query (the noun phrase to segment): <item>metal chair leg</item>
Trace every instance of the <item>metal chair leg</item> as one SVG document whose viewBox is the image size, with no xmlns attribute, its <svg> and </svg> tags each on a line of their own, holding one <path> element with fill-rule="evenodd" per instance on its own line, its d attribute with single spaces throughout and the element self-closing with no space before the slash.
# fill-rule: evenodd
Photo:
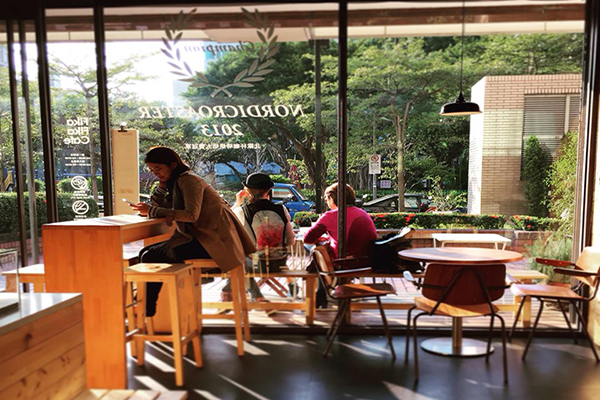
<svg viewBox="0 0 600 400">
<path fill-rule="evenodd" d="M 536 329 L 543 310 L 544 304 L 544 300 L 540 299 L 538 299 L 540 302 L 540 307 L 533 326 L 528 339 L 524 352 L 522 356 L 522 360 L 524 361 L 530 345 L 534 334 Z"/>
<path fill-rule="evenodd" d="M 345 300 L 340 300 L 338 304 L 338 310 L 326 335 L 326 338 L 330 338 L 334 330 L 336 325 L 341 322 L 342 318 L 343 320 L 344 312 Z"/>
<path fill-rule="evenodd" d="M 524 305 L 527 298 L 527 296 L 526 296 L 522 298 L 517 314 L 516 313 L 512 328 L 509 334 L 508 339 L 509 343 L 512 339 L 512 336 L 514 332 Z"/>
<path fill-rule="evenodd" d="M 499 315 L 494 315 L 498 317 L 501 323 L 502 347 L 503 345 L 503 362 L 504 382 L 506 384 L 508 384 L 507 360 L 506 343 L 506 328 L 504 319 Z"/>
<path fill-rule="evenodd" d="M 395 360 L 396 356 L 392 341 L 392 339 L 389 327 L 385 313 L 382 304 L 380 297 L 381 296 L 376 297 L 380 312 L 388 342 L 392 355 L 393 360 Z"/>
<path fill-rule="evenodd" d="M 412 306 L 408 311 L 407 324 L 406 334 L 405 353 L 405 363 L 408 363 L 409 353 L 410 336 L 411 332 L 410 330 L 411 324 L 411 315 L 412 311 L 416 309 L 416 306 Z"/>
<path fill-rule="evenodd" d="M 595 346 L 591 338 L 587 329 L 587 324 L 586 324 L 582 314 L 577 305 L 573 302 L 574 309 L 575 309 L 581 322 L 584 333 L 585 334 L 588 341 L 589 345 L 592 350 L 595 357 L 597 363 L 600 362 Z"/>
<path fill-rule="evenodd" d="M 490 324 L 488 338 L 487 346 L 486 359 L 486 363 L 490 362 L 489 361 L 489 357 L 491 349 L 492 337 L 494 322 L 494 318 L 495 318 L 494 314 L 490 314 Z"/>
<path fill-rule="evenodd" d="M 578 341 L 575 333 L 573 329 L 572 328 L 570 321 L 564 309 L 562 302 L 559 300 L 557 300 L 559 307 L 562 313 L 567 324 L 568 328 L 571 333 L 573 337 L 575 345 L 576 344 L 578 344 Z"/>
<path fill-rule="evenodd" d="M 335 340 L 336 335 L 338 330 L 341 325 L 343 318 L 343 316 L 337 324 L 336 324 L 328 343 L 323 355 L 325 357 L 327 357 L 334 340 Z M 349 300 L 345 300 L 342 306 L 339 306 L 342 308 L 338 311 L 342 316 L 346 313 L 344 312 L 347 307 L 346 305 L 349 304 Z"/>
<path fill-rule="evenodd" d="M 417 326 L 417 320 L 420 316 L 425 315 L 426 315 L 426 313 L 422 313 L 417 315 L 416 315 L 413 320 L 413 338 L 414 354 L 415 376 L 415 382 L 418 382 L 419 378 L 418 365 L 418 347 Z"/>
</svg>

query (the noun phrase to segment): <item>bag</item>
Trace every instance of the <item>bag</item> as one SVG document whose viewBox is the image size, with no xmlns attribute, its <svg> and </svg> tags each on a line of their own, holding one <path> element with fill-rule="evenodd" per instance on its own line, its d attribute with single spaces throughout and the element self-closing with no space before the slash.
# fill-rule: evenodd
<svg viewBox="0 0 600 400">
<path fill-rule="evenodd" d="M 371 247 L 370 256 L 372 268 L 372 272 L 395 274 L 401 274 L 405 271 L 409 271 L 413 273 L 420 272 L 424 269 L 419 262 L 404 260 L 398 256 L 398 251 L 404 250 L 412 247 L 411 239 L 406 236 L 412 231 L 412 228 L 405 227 L 399 233 L 395 234 L 391 233 L 385 236 L 380 240 L 374 242 Z"/>
</svg>

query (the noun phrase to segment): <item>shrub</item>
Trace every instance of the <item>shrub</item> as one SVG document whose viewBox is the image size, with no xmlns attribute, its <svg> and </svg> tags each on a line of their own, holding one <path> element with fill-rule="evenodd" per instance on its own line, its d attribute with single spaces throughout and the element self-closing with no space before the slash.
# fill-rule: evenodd
<svg viewBox="0 0 600 400">
<path fill-rule="evenodd" d="M 316 221 L 319 217 L 319 214 L 312 212 L 296 212 L 294 215 L 293 220 L 296 224 L 297 226 L 302 227 L 310 227 L 312 222 Z"/>
<path fill-rule="evenodd" d="M 528 213 L 534 216 L 544 217 L 548 215 L 547 202 L 548 185 L 547 178 L 550 162 L 549 158 L 545 151 L 541 146 L 536 136 L 531 136 L 527 141 L 524 154 L 523 163 L 523 173 L 522 177 L 525 182 L 525 196 L 527 203 Z"/>
<path fill-rule="evenodd" d="M 569 283 L 571 280 L 569 276 L 554 273 L 554 267 L 552 266 L 540 264 L 535 261 L 536 257 L 569 261 L 570 261 L 572 256 L 572 239 L 563 235 L 553 235 L 547 239 L 538 238 L 531 246 L 525 246 L 529 256 L 529 267 L 530 269 L 539 271 L 548 276 L 550 282 Z"/>
<path fill-rule="evenodd" d="M 553 216 L 560 218 L 560 222 L 557 231 L 563 234 L 572 234 L 574 225 L 575 196 L 576 192 L 576 178 L 578 143 L 578 137 L 577 132 L 569 132 L 563 138 L 561 146 L 558 152 L 558 156 L 552 164 L 548 175 L 547 182 L 551 189 L 548 204 L 549 209 Z"/>
<path fill-rule="evenodd" d="M 509 222 L 518 230 L 531 231 L 537 231 L 556 230 L 556 229 L 560 223 L 560 220 L 555 218 L 544 218 L 531 216 L 521 215 L 514 215 L 509 218 Z"/>
<path fill-rule="evenodd" d="M 436 210 L 441 211 L 452 211 L 458 208 L 465 207 L 467 204 L 467 192 L 454 190 L 448 191 L 443 190 L 441 181 L 441 177 L 438 176 L 432 179 L 432 189 L 428 194 L 432 202 L 436 206 Z"/>
<path fill-rule="evenodd" d="M 19 229 L 18 216 L 17 193 L 0 193 L 0 233 L 12 233 L 17 240 Z M 69 193 L 57 193 L 58 216 L 60 221 L 67 221 L 75 219 L 75 214 L 71 207 L 74 200 L 73 195 Z M 38 229 L 41 228 L 42 224 L 47 223 L 47 214 L 45 193 L 36 193 L 36 203 L 37 221 Z M 89 206 L 87 218 L 98 217 L 98 206 L 90 197 L 85 199 Z M 29 229 L 29 201 L 28 193 L 24 193 L 24 199 L 26 222 L 27 229 Z"/>
<path fill-rule="evenodd" d="M 74 192 L 74 188 L 71 184 L 71 180 L 70 178 L 67 178 L 60 180 L 57 185 L 57 188 L 58 192 L 67 193 L 72 193 Z"/>
<path fill-rule="evenodd" d="M 370 215 L 377 229 L 399 229 L 408 226 L 419 228 L 430 229 L 455 227 L 487 229 L 503 229 L 505 222 L 505 217 L 500 215 L 476 215 L 462 214 L 414 213 L 374 213 Z M 318 214 L 311 212 L 297 212 L 294 217 L 294 222 L 300 226 L 310 226 L 312 221 L 318 220 Z"/>
</svg>

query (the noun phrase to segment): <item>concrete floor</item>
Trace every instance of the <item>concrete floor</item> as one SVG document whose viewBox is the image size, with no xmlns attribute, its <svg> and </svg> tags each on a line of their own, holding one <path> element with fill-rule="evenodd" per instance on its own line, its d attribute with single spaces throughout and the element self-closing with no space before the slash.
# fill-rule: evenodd
<svg viewBox="0 0 600 400">
<path fill-rule="evenodd" d="M 577 346 L 569 339 L 535 339 L 525 362 L 520 361 L 525 339 L 516 339 L 508 346 L 509 384 L 505 387 L 502 382 L 502 361 L 500 341 L 495 339 L 496 350 L 487 365 L 484 358 L 457 359 L 432 355 L 419 350 L 420 382 L 415 386 L 412 358 L 412 354 L 408 365 L 404 363 L 404 338 L 396 335 L 394 342 L 398 358 L 394 363 L 381 336 L 341 336 L 334 345 L 328 359 L 323 358 L 322 352 L 326 344 L 325 336 L 283 335 L 254 335 L 252 343 L 246 345 L 248 353 L 242 358 L 237 357 L 233 335 L 204 335 L 203 340 L 204 369 L 196 369 L 190 360 L 185 361 L 185 389 L 189 391 L 189 399 L 225 400 L 230 399 L 304 399 L 308 400 L 335 399 L 370 399 L 435 400 L 498 399 L 589 400 L 600 399 L 600 364 L 596 364 L 590 349 L 582 339 Z M 148 346 L 146 367 L 138 367 L 130 357 L 130 388 L 164 388 L 175 389 L 170 346 L 154 343 Z"/>
</svg>

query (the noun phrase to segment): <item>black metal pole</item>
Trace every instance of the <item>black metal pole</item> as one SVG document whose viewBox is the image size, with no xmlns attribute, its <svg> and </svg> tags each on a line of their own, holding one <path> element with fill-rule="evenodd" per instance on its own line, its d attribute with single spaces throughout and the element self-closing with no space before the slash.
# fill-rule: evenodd
<svg viewBox="0 0 600 400">
<path fill-rule="evenodd" d="M 104 215 L 108 216 L 113 215 L 114 205 L 113 201 L 112 184 L 111 144 L 109 126 L 110 126 L 109 115 L 109 108 L 107 82 L 104 27 L 103 6 L 94 6 L 94 26 L 96 50 L 97 70 L 98 100 L 99 131 L 101 151 L 101 158 L 103 193 L 104 209 Z"/>
<path fill-rule="evenodd" d="M 316 212 L 320 214 L 323 212 L 323 189 L 322 168 L 323 164 L 322 155 L 322 137 L 321 108 L 322 104 L 321 91 L 321 40 L 314 40 L 315 56 L 315 164 L 315 194 Z"/>
<path fill-rule="evenodd" d="M 26 221 L 25 216 L 24 197 L 23 193 L 24 187 L 21 152 L 20 123 L 18 104 L 18 92 L 14 52 L 14 33 L 12 20 L 7 20 L 6 26 L 8 50 L 9 78 L 13 139 L 15 173 L 15 181 L 17 196 L 19 234 L 19 238 L 21 254 L 21 267 L 25 267 L 27 264 Z"/>
<path fill-rule="evenodd" d="M 46 193 L 47 219 L 48 223 L 58 222 L 58 211 L 56 193 L 55 168 L 54 157 L 54 148 L 52 136 L 52 125 L 51 102 L 50 84 L 47 53 L 46 21 L 45 16 L 45 7 L 42 1 L 38 8 L 37 17 L 35 21 L 36 39 L 38 57 L 38 79 L 40 102 L 40 112 L 41 132 L 43 149 L 44 169 Z"/>
<path fill-rule="evenodd" d="M 338 58 L 338 186 L 338 257 L 345 257 L 346 253 L 346 203 L 345 192 L 347 179 L 346 175 L 347 141 L 347 42 L 348 4 L 345 0 L 339 2 L 338 41 L 339 39 Z"/>
<path fill-rule="evenodd" d="M 24 99 L 25 119 L 24 125 L 25 129 L 26 162 L 27 166 L 26 170 L 28 191 L 28 209 L 30 225 L 31 238 L 32 260 L 33 264 L 39 264 L 39 238 L 37 224 L 36 196 L 33 155 L 33 145 L 31 127 L 31 113 L 29 87 L 27 67 L 26 34 L 25 21 L 19 20 L 19 38 L 21 58 L 22 80 L 22 94 Z"/>
</svg>

